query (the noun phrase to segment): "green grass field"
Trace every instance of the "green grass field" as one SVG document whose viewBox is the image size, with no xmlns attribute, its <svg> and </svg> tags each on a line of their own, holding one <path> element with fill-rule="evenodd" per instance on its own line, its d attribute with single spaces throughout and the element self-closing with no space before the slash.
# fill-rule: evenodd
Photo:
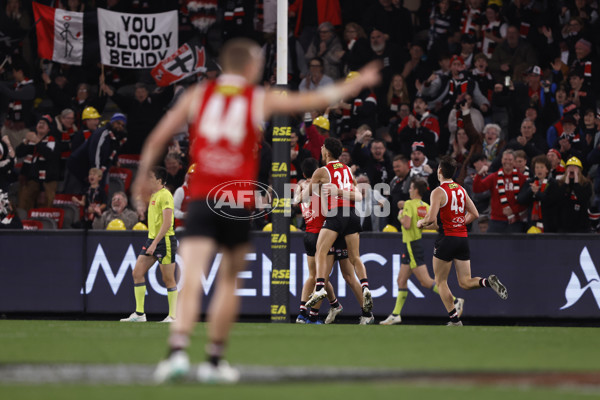
<svg viewBox="0 0 600 400">
<path fill-rule="evenodd" d="M 227 357 L 232 364 L 275 366 L 315 366 L 444 371 L 558 371 L 571 372 L 600 371 L 600 330 L 596 328 L 575 328 L 467 326 L 462 328 L 448 328 L 444 326 L 359 326 L 355 325 L 303 326 L 288 324 L 242 323 L 234 327 Z M 591 398 L 600 396 L 600 388 L 586 389 L 574 387 L 549 388 L 525 386 L 413 383 L 370 380 L 361 382 L 246 384 L 229 387 L 211 387 L 189 384 L 161 387 L 146 386 L 26 385 L 0 384 L 0 398 L 13 399 L 55 398 L 60 399 L 81 398 L 85 392 L 86 399 L 126 398 L 131 396 L 147 399 L 170 396 L 174 394 L 212 396 L 219 398 L 300 398 L 318 394 L 333 399 L 372 396 L 408 395 L 417 398 L 485 398 L 536 399 Z M 167 326 L 155 323 L 125 324 L 116 322 L 0 321 L 0 364 L 23 363 L 154 364 L 164 356 L 166 349 Z M 206 327 L 201 323 L 196 329 L 190 354 L 193 362 L 202 362 Z"/>
</svg>

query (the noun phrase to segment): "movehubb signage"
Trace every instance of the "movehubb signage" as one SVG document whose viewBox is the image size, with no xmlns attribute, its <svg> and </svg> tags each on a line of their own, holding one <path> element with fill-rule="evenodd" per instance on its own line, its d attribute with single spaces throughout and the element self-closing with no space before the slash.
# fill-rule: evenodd
<svg viewBox="0 0 600 400">
<path fill-rule="evenodd" d="M 143 233 L 121 232 L 89 232 L 87 239 L 80 233 L 72 231 L 44 232 L 20 232 L 0 232 L 0 251 L 2 255 L 0 266 L 0 312 L 53 312 L 130 313 L 134 306 L 132 272 L 140 247 L 146 239 Z M 496 273 L 509 289 L 508 301 L 501 300 L 489 289 L 466 291 L 459 288 L 455 276 L 451 273 L 450 284 L 455 296 L 465 298 L 465 316 L 571 318 L 600 318 L 600 248 L 597 236 L 520 235 L 510 236 L 483 235 L 470 238 L 473 276 L 486 276 Z M 254 240 L 254 252 L 247 254 L 248 269 L 240 273 L 237 295 L 242 297 L 242 315 L 271 315 L 272 280 L 289 280 L 290 314 L 297 313 L 302 285 L 309 272 L 302 242 L 302 234 L 290 234 L 289 270 L 273 269 L 271 233 L 257 233 Z M 388 315 L 393 308 L 397 291 L 396 277 L 400 267 L 400 234 L 374 234 L 361 235 L 361 255 L 367 269 L 374 300 L 374 313 L 379 316 Z M 442 317 L 445 313 L 438 295 L 420 285 L 413 277 L 409 282 L 409 297 L 403 311 L 404 316 Z M 155 266 L 148 272 L 146 308 L 149 313 L 167 313 L 166 289 Z M 344 315 L 359 315 L 359 307 L 336 266 L 331 281 L 344 308 Z M 204 278 L 204 295 L 210 297 L 214 291 L 221 255 L 217 254 Z M 434 235 L 425 235 L 424 242 L 428 266 L 430 270 Z M 177 257 L 180 273 L 179 287 L 185 278 L 185 267 Z"/>
</svg>

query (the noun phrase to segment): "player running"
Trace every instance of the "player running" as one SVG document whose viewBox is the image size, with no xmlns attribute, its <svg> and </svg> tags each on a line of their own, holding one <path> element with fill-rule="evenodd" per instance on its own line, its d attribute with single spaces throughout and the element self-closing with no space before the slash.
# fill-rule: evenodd
<svg viewBox="0 0 600 400">
<path fill-rule="evenodd" d="M 294 204 L 300 203 L 302 213 L 306 226 L 304 242 L 309 272 L 309 276 L 303 286 L 301 297 L 300 313 L 297 318 L 296 323 L 304 324 L 309 323 L 319 323 L 318 316 L 320 301 L 308 310 L 306 303 L 315 284 L 315 277 L 316 271 L 315 256 L 318 236 L 326 217 L 321 210 L 321 199 L 314 191 L 311 195 L 311 177 L 318 167 L 318 162 L 313 158 L 308 158 L 302 162 L 302 172 L 306 179 L 300 182 L 294 198 Z M 343 277 L 351 288 L 359 304 L 363 304 L 361 286 L 356 278 L 353 267 L 348 260 L 348 254 L 343 236 L 339 237 L 329 251 L 328 256 L 328 263 L 333 265 L 336 260 L 339 262 Z M 326 284 L 327 297 L 331 306 L 324 324 L 331 324 L 344 309 L 337 299 L 332 285 L 328 280 Z M 363 197 L 357 190 L 349 196 L 354 200 L 359 200 Z"/>
<path fill-rule="evenodd" d="M 363 303 L 360 324 L 365 325 L 374 323 L 374 318 L 371 311 L 373 306 L 372 296 L 368 286 L 368 281 L 366 269 L 360 258 L 359 249 L 359 232 L 361 232 L 360 220 L 356 212 L 353 201 L 349 199 L 348 193 L 352 192 L 356 186 L 356 181 L 349 167 L 338 160 L 342 152 L 342 144 L 337 138 L 327 138 L 321 150 L 326 165 L 315 172 L 312 177 L 312 186 L 321 184 L 321 196 L 329 197 L 327 216 L 318 237 L 316 258 L 317 276 L 314 293 L 305 305 L 310 308 L 326 296 L 325 282 L 329 275 L 332 267 L 327 261 L 327 253 L 338 237 L 344 237 L 348 250 L 349 261 L 354 267 L 362 287 Z"/>
<path fill-rule="evenodd" d="M 402 250 L 400 270 L 397 277 L 398 291 L 395 307 L 391 314 L 384 320 L 379 323 L 382 325 L 393 325 L 401 323 L 401 311 L 408 295 L 408 280 L 413 273 L 416 276 L 421 285 L 439 294 L 438 287 L 429 274 L 424 258 L 424 251 L 422 243 L 422 232 L 417 226 L 417 222 L 425 217 L 429 210 L 429 206 L 423 199 L 427 192 L 427 182 L 421 179 L 413 179 L 410 184 L 409 191 L 410 199 L 404 203 L 404 208 L 399 210 L 398 217 L 401 223 L 402 239 L 404 246 Z M 463 308 L 464 300 L 460 298 L 454 298 L 454 305 L 460 318 Z"/>
<path fill-rule="evenodd" d="M 439 234 L 434 247 L 433 266 L 436 283 L 438 287 L 440 296 L 448 313 L 450 320 L 447 326 L 463 326 L 453 301 L 453 296 L 448 285 L 447 280 L 453 261 L 455 265 L 458 280 L 460 287 L 466 290 L 488 287 L 492 288 L 502 299 L 506 300 L 508 296 L 507 289 L 499 280 L 496 275 L 491 275 L 487 278 L 471 277 L 470 253 L 466 226 L 478 218 L 479 214 L 475 206 L 463 187 L 451 180 L 456 171 L 456 161 L 449 156 L 443 156 L 437 171 L 440 186 L 431 192 L 431 204 L 430 209 L 425 218 L 417 222 L 418 228 L 436 228 L 436 217 L 439 228 Z"/>
<path fill-rule="evenodd" d="M 202 277 L 207 275 L 208 268 L 217 250 L 223 253 L 216 286 L 208 311 L 208 327 L 207 362 L 201 365 L 197 373 L 198 380 L 205 382 L 236 382 L 240 373 L 223 360 L 231 327 L 237 317 L 240 299 L 235 293 L 238 273 L 246 266 L 245 257 L 250 248 L 249 204 L 220 207 L 217 213 L 218 200 L 216 191 L 235 199 L 242 198 L 253 201 L 238 193 L 242 188 L 230 183 L 234 181 L 255 181 L 258 174 L 257 150 L 260 139 L 259 125 L 276 113 L 287 114 L 322 108 L 358 93 L 364 87 L 375 85 L 379 80 L 379 65 L 368 64 L 358 78 L 314 91 L 299 93 L 265 90 L 255 84 L 262 74 L 263 64 L 260 47 L 251 40 L 238 38 L 225 43 L 219 58 L 224 72 L 218 79 L 193 86 L 184 93 L 176 104 L 162 119 L 145 142 L 136 179 L 132 190 L 137 201 L 149 197 L 145 179 L 147 172 L 157 161 L 182 125 L 190 124 L 191 160 L 197 168 L 189 183 L 191 198 L 186 219 L 186 234 L 181 243 L 180 250 L 185 270 L 185 278 L 178 306 L 178 317 L 171 327 L 168 357 L 157 366 L 154 379 L 160 382 L 181 378 L 188 373 L 190 366 L 186 350 L 197 319 L 200 313 L 200 296 L 202 288 Z"/>
<path fill-rule="evenodd" d="M 177 249 L 177 241 L 174 234 L 174 200 L 169 190 L 165 188 L 167 173 L 166 169 L 162 167 L 154 167 L 149 174 L 149 188 L 153 192 L 150 198 L 148 209 L 148 238 L 138 257 L 133 271 L 134 289 L 136 309 L 128 318 L 121 319 L 121 322 L 146 322 L 146 316 L 144 310 L 144 306 L 146 290 L 145 275 L 154 263 L 158 260 L 163 280 L 167 288 L 167 293 L 169 309 L 169 315 L 161 322 L 172 322 L 176 321 L 177 288 L 175 278 L 175 257 Z"/>
</svg>

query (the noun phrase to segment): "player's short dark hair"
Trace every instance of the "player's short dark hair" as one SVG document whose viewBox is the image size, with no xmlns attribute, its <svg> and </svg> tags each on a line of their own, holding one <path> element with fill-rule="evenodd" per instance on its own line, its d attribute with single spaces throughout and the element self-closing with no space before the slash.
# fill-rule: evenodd
<svg viewBox="0 0 600 400">
<path fill-rule="evenodd" d="M 310 178 L 318 168 L 318 161 L 311 157 L 309 157 L 302 161 L 301 168 L 303 174 L 306 178 Z"/>
<path fill-rule="evenodd" d="M 447 155 L 441 158 L 439 166 L 442 176 L 447 179 L 451 179 L 454 175 L 456 171 L 457 167 L 457 163 L 456 162 L 451 156 Z"/>
<path fill-rule="evenodd" d="M 151 170 L 155 177 L 163 183 L 161 184 L 166 184 L 167 178 L 167 169 L 161 166 L 154 166 Z"/>
<path fill-rule="evenodd" d="M 329 151 L 334 159 L 338 159 L 341 154 L 343 149 L 343 145 L 339 139 L 328 137 L 330 138 L 326 138 L 324 144 L 325 148 Z"/>
<path fill-rule="evenodd" d="M 423 179 L 418 177 L 414 177 L 411 181 L 411 182 L 416 190 L 418 191 L 419 195 L 421 198 L 425 198 L 426 195 L 428 190 L 428 183 Z"/>
</svg>

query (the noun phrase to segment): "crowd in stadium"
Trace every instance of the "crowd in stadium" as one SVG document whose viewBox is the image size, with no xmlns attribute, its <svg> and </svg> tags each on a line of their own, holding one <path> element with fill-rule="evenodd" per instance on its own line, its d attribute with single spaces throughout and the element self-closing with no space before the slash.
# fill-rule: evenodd
<svg viewBox="0 0 600 400">
<path fill-rule="evenodd" d="M 408 199 L 411 179 L 426 179 L 430 191 L 437 186 L 436 159 L 449 153 L 460 165 L 454 179 L 467 188 L 481 215 L 471 232 L 596 232 L 600 225 L 600 116 L 597 105 L 600 81 L 598 0 L 412 0 L 294 0 L 289 6 L 288 79 L 290 88 L 301 91 L 323 87 L 339 79 L 352 79 L 358 69 L 373 60 L 381 60 L 382 84 L 327 108 L 291 117 L 291 183 L 301 180 L 300 165 L 307 157 L 320 158 L 320 149 L 326 137 L 338 137 L 345 146 L 340 160 L 349 165 L 368 196 L 359 207 L 364 231 L 399 230 L 398 211 Z M 149 71 L 103 67 L 97 61 L 80 67 L 39 59 L 31 1 L 4 0 L 0 10 L 0 221 L 0 228 L 53 228 L 44 217 L 61 208 L 59 228 L 130 229 L 146 217 L 128 208 L 128 191 L 145 138 L 185 88 L 197 81 L 219 76 L 218 50 L 225 39 L 242 35 L 258 40 L 264 51 L 263 86 L 275 85 L 276 59 L 275 32 L 276 0 L 199 1 L 179 0 L 179 45 L 192 40 L 203 44 L 210 57 L 203 72 L 169 87 L 156 89 Z M 163 159 L 169 175 L 167 186 L 175 195 L 175 216 L 181 225 L 185 212 L 185 185 L 187 173 L 200 173 L 187 163 L 188 134 L 184 128 Z M 174 5 L 146 0 L 39 0 L 46 5 L 91 13 L 99 7 L 122 12 L 153 13 L 172 9 Z M 267 120 L 257 160 L 260 164 L 259 182 L 271 184 L 272 124 Z M 389 201 L 390 214 L 381 218 L 372 211 Z M 268 216 L 254 221 L 257 230 L 269 223 Z M 302 229 L 302 218 L 291 219 Z M 125 223 L 110 225 L 115 218 Z"/>
</svg>

